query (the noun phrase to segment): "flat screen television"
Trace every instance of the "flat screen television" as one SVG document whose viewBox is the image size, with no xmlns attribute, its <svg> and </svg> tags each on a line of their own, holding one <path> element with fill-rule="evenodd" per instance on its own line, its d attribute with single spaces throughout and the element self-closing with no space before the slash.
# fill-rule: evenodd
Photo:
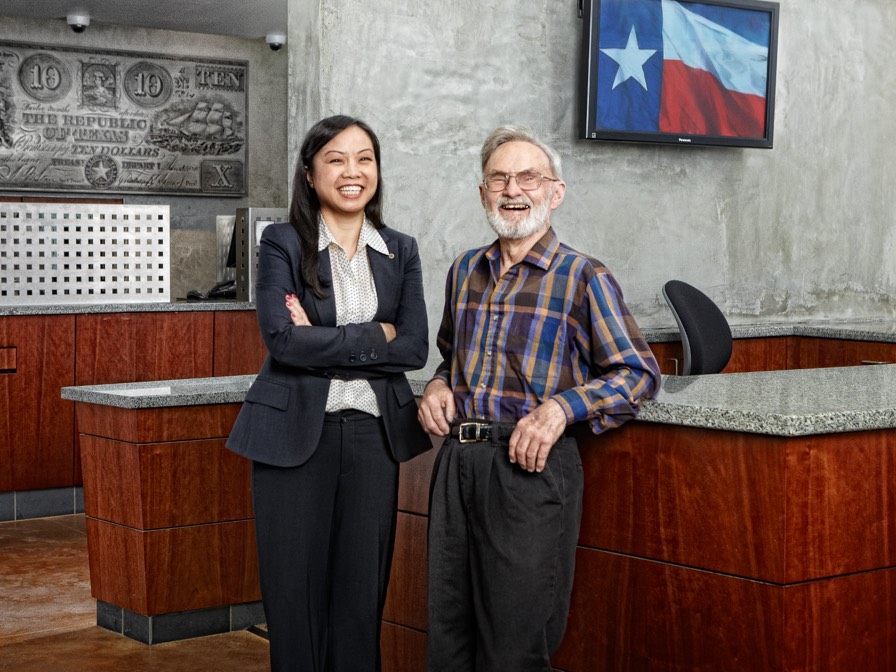
<svg viewBox="0 0 896 672">
<path fill-rule="evenodd" d="M 772 148 L 773 141 L 775 82 L 779 3 L 756 0 L 583 0 L 581 137 L 586 139 L 675 144 Z"/>
</svg>

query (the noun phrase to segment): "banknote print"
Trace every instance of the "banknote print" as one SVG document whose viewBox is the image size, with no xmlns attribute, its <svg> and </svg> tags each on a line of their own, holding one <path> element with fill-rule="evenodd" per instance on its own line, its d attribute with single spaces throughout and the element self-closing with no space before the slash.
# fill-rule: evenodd
<svg viewBox="0 0 896 672">
<path fill-rule="evenodd" d="M 248 62 L 186 57 L 5 42 L 0 42 L 0 190 L 57 191 L 234 196 L 247 195 Z"/>
</svg>

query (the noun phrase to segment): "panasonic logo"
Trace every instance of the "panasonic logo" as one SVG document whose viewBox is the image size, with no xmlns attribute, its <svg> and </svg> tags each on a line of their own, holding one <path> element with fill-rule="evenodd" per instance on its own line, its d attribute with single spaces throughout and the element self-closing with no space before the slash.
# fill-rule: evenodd
<svg viewBox="0 0 896 672">
<path fill-rule="evenodd" d="M 678 141 L 684 143 L 689 143 L 693 141 L 689 138 L 678 138 Z"/>
</svg>

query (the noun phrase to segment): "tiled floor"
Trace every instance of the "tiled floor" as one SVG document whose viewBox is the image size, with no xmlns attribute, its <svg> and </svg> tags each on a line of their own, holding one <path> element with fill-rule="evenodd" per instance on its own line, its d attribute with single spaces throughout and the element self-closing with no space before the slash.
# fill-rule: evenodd
<svg viewBox="0 0 896 672">
<path fill-rule="evenodd" d="M 268 670 L 268 645 L 265 639 L 244 631 L 148 646 L 96 626 L 95 602 L 90 594 L 84 515 L 67 516 L 0 523 L 0 670 L 22 672 L 204 672 L 263 672 Z"/>
</svg>

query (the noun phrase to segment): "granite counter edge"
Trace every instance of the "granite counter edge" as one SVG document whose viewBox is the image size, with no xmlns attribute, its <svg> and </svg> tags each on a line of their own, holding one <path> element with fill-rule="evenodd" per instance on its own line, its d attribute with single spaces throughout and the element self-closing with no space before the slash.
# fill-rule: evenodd
<svg viewBox="0 0 896 672">
<path fill-rule="evenodd" d="M 681 406 L 656 400 L 646 400 L 636 421 L 691 427 L 789 437 L 896 428 L 896 409 L 870 409 L 866 411 L 823 412 L 795 415 L 706 407 Z M 145 409 L 218 404 L 242 403 L 255 375 L 92 386 L 64 387 L 61 392 L 63 398 L 71 401 L 129 409 Z M 411 387 L 417 397 L 421 396 L 427 380 L 411 379 Z"/>
<path fill-rule="evenodd" d="M 129 409 L 167 408 L 171 407 L 234 403 L 242 403 L 249 388 L 256 376 L 251 375 L 126 383 L 86 386 L 69 386 L 61 388 L 61 398 L 71 401 Z M 428 380 L 410 379 L 410 384 L 415 396 L 420 397 Z"/>
<path fill-rule="evenodd" d="M 255 303 L 234 300 L 182 301 L 176 300 L 169 303 L 155 302 L 102 304 L 38 305 L 0 305 L 0 317 L 7 317 L 53 315 L 79 315 L 129 313 L 209 312 L 214 311 L 234 311 L 255 310 Z"/>
</svg>

